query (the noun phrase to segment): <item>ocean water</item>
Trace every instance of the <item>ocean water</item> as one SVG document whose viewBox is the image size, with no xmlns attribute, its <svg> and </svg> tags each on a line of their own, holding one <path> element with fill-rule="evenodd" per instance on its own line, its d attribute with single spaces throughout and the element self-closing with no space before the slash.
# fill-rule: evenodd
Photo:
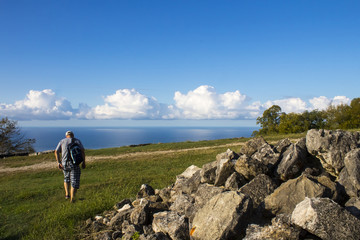
<svg viewBox="0 0 360 240">
<path fill-rule="evenodd" d="M 95 149 L 117 147 L 131 145 L 150 143 L 164 143 L 190 141 L 211 140 L 229 138 L 250 137 L 253 131 L 259 129 L 256 127 L 76 127 L 72 128 L 56 127 L 22 127 L 21 129 L 26 138 L 32 138 L 36 139 L 36 143 L 34 144 L 35 150 L 39 152 L 42 151 L 55 149 L 59 141 L 65 137 L 65 132 L 71 129 L 74 133 L 76 138 L 80 139 L 86 149 Z"/>
</svg>

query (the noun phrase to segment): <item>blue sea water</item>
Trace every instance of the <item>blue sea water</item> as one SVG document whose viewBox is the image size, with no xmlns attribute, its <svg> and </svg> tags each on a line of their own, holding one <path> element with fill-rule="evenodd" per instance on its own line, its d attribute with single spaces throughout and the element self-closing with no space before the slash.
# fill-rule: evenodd
<svg viewBox="0 0 360 240">
<path fill-rule="evenodd" d="M 39 152 L 42 151 L 55 149 L 58 142 L 65 137 L 65 132 L 71 129 L 74 133 L 76 138 L 80 139 L 86 149 L 95 149 L 116 147 L 149 143 L 162 143 L 175 142 L 192 141 L 209 140 L 229 138 L 250 137 L 253 131 L 259 129 L 256 127 L 76 127 L 72 128 L 56 127 L 22 127 L 21 129 L 26 138 L 32 138 L 36 139 L 36 143 L 34 144 L 35 150 Z"/>
</svg>

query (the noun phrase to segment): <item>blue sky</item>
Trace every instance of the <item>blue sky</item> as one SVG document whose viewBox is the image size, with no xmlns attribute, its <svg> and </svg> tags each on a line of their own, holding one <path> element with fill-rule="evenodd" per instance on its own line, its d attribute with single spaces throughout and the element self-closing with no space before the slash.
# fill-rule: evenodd
<svg viewBox="0 0 360 240">
<path fill-rule="evenodd" d="M 306 110 L 323 109 L 330 105 L 347 104 L 354 98 L 359 97 L 360 81 L 360 1 L 217 1 L 206 0 L 188 1 L 93 1 L 89 0 L 69 1 L 37 1 L 0 0 L 0 117 L 7 116 L 20 122 L 22 126 L 95 125 L 254 125 L 256 117 L 273 104 L 279 104 L 285 112 L 300 112 Z"/>
</svg>

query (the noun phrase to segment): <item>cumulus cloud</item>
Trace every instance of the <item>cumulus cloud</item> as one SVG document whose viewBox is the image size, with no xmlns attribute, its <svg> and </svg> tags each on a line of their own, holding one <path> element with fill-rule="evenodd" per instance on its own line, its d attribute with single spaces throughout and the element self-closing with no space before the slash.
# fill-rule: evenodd
<svg viewBox="0 0 360 240">
<path fill-rule="evenodd" d="M 119 89 L 113 94 L 104 97 L 104 103 L 93 107 L 89 106 L 85 103 L 80 104 L 77 109 L 73 109 L 70 102 L 64 98 L 57 96 L 53 90 L 47 89 L 40 91 L 30 90 L 24 99 L 11 104 L 0 103 L 0 116 L 5 116 L 17 120 L 45 120 L 68 119 L 200 119 L 255 119 L 263 113 L 263 111 L 274 105 L 279 105 L 283 112 L 289 113 L 291 112 L 300 113 L 306 110 L 310 111 L 316 109 L 323 110 L 331 106 L 337 106 L 341 104 L 350 104 L 351 100 L 344 96 L 336 96 L 333 98 L 329 98 L 322 96 L 312 98 L 307 102 L 300 98 L 293 97 L 289 98 L 274 100 L 270 100 L 263 103 L 259 101 L 250 102 L 250 98 L 236 90 L 219 94 L 213 86 L 203 85 L 186 93 L 182 93 L 177 90 L 174 94 L 174 104 L 164 104 L 160 103 L 153 97 L 146 96 L 134 89 Z"/>
<path fill-rule="evenodd" d="M 47 120 L 66 119 L 70 119 L 73 115 L 73 110 L 69 101 L 61 97 L 57 97 L 55 93 L 50 89 L 46 89 L 42 91 L 30 90 L 26 96 L 24 100 L 17 101 L 13 104 L 8 104 L 0 103 L 0 114 L 12 118 L 19 120 L 27 120 L 31 119 L 38 120 Z"/>
<path fill-rule="evenodd" d="M 310 104 L 312 105 L 312 109 L 324 110 L 328 108 L 330 106 L 337 106 L 343 104 L 345 105 L 349 105 L 351 101 L 350 99 L 344 96 L 336 96 L 333 98 L 328 98 L 324 96 L 319 96 L 321 97 L 315 97 L 309 100 Z"/>
<path fill-rule="evenodd" d="M 186 119 L 231 119 L 244 118 L 248 116 L 246 109 L 246 103 L 248 99 L 247 95 L 243 95 L 237 90 L 233 92 L 227 92 L 223 94 L 219 94 L 216 92 L 214 87 L 203 85 L 185 94 L 178 91 L 174 94 L 175 107 L 172 108 L 174 112 L 175 110 L 174 117 Z"/>
<path fill-rule="evenodd" d="M 283 112 L 290 113 L 290 112 L 299 113 L 310 109 L 307 106 L 306 102 L 299 98 L 288 98 L 284 99 L 271 101 L 267 101 L 264 105 L 265 109 L 266 109 L 274 105 L 276 105 L 280 106 Z"/>
<path fill-rule="evenodd" d="M 82 112 L 79 116 L 83 116 L 88 119 L 154 119 L 158 118 L 160 106 L 155 98 L 146 96 L 138 92 L 134 89 L 120 89 L 115 92 L 115 94 L 107 96 L 104 99 L 105 104 L 97 106 L 91 109 L 86 113 Z"/>
</svg>

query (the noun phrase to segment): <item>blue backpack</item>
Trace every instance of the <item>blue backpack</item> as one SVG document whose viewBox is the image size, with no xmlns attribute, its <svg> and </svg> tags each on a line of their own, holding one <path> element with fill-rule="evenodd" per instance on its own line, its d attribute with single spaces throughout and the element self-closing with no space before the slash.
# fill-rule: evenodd
<svg viewBox="0 0 360 240">
<path fill-rule="evenodd" d="M 71 140 L 71 142 L 68 146 L 68 151 L 70 158 L 74 165 L 79 165 L 84 159 L 83 160 L 82 150 L 80 146 L 75 140 L 73 137 Z"/>
</svg>

